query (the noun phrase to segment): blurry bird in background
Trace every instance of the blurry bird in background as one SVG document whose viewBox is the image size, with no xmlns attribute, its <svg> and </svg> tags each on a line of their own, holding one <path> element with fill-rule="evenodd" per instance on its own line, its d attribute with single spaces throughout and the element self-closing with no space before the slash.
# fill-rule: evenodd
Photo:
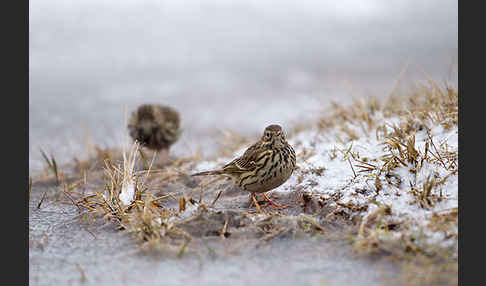
<svg viewBox="0 0 486 286">
<path fill-rule="evenodd" d="M 136 110 L 131 113 L 128 125 L 129 134 L 133 140 L 135 140 L 139 142 L 141 146 L 153 151 L 159 152 L 158 162 L 164 164 L 168 159 L 169 149 L 179 138 L 181 134 L 180 123 L 180 114 L 174 109 L 165 105 L 155 104 L 143 104 Z"/>
</svg>

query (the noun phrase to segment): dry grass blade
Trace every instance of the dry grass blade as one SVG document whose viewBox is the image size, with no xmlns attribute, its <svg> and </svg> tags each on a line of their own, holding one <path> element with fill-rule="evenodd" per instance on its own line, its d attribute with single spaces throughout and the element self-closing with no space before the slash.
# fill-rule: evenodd
<svg viewBox="0 0 486 286">
<path fill-rule="evenodd" d="M 410 137 L 407 141 L 407 146 L 406 144 L 407 152 L 407 159 L 409 163 L 413 163 L 415 166 L 417 163 L 417 159 L 419 155 L 419 153 L 415 148 L 415 135 L 411 136 Z"/>
<path fill-rule="evenodd" d="M 457 168 L 453 170 L 442 179 L 435 184 L 438 185 L 444 184 L 449 177 L 456 174 L 457 173 L 459 169 Z"/>
<path fill-rule="evenodd" d="M 210 207 L 214 207 L 214 206 L 216 202 L 220 197 L 223 191 L 222 189 L 217 195 L 216 197 L 210 205 Z"/>
<path fill-rule="evenodd" d="M 52 165 L 49 158 L 48 157 L 45 152 L 41 149 L 40 150 L 41 154 L 44 159 L 48 165 L 49 168 L 52 169 Z"/>
<path fill-rule="evenodd" d="M 189 241 L 184 239 L 183 245 L 181 247 L 177 255 L 178 258 L 181 258 L 184 254 L 186 250 L 187 246 L 189 243 Z"/>
<path fill-rule="evenodd" d="M 145 155 L 142 150 L 143 149 L 138 149 L 139 154 L 142 162 L 143 168 L 146 169 L 150 168 L 151 163 L 150 165 L 149 165 Z"/>
<path fill-rule="evenodd" d="M 429 134 L 431 133 L 427 133 L 427 134 L 432 145 L 436 153 L 437 154 L 435 154 L 430 151 L 429 151 L 435 158 L 441 162 L 445 169 L 449 169 L 448 168 L 444 162 L 440 154 L 440 153 L 436 147 L 434 143 L 431 135 Z"/>
<path fill-rule="evenodd" d="M 354 165 L 362 170 L 357 171 L 359 172 L 371 172 L 378 169 L 378 165 L 377 167 L 376 165 L 357 159 L 354 160 L 360 163 L 359 164 Z"/>
<path fill-rule="evenodd" d="M 175 196 L 173 196 L 179 194 L 182 192 L 178 192 L 176 193 L 172 193 L 158 197 L 151 200 L 151 202 L 154 202 L 165 199 L 170 197 L 171 198 L 175 200 L 177 200 Z"/>
<path fill-rule="evenodd" d="M 44 192 L 43 196 L 42 197 L 37 206 L 37 209 L 41 209 L 40 208 L 46 196 L 47 192 L 48 191 Z"/>
<path fill-rule="evenodd" d="M 57 164 L 53 155 L 51 155 L 51 159 L 49 159 L 46 153 L 41 149 L 40 150 L 41 154 L 44 159 L 46 162 L 50 170 L 52 170 L 52 171 L 55 176 L 56 180 L 56 184 L 59 184 L 59 176 L 58 171 Z"/>
<path fill-rule="evenodd" d="M 80 214 L 82 211 L 80 207 L 74 200 L 66 191 L 64 188 L 63 193 L 63 194 L 69 198 L 73 205 L 77 207 Z"/>
<path fill-rule="evenodd" d="M 354 178 L 358 177 L 357 176 L 357 175 L 349 158 L 347 158 L 347 160 L 351 168 L 354 175 Z"/>
<path fill-rule="evenodd" d="M 355 179 L 357 176 L 357 175 L 349 158 L 351 156 L 354 160 L 355 158 L 355 157 L 351 151 L 353 146 L 353 144 L 352 142 L 346 151 L 338 149 L 343 155 L 345 160 L 347 160 L 351 168 Z"/>
<path fill-rule="evenodd" d="M 182 212 L 186 210 L 186 202 L 185 197 L 181 197 L 179 200 L 179 212 Z"/>
<path fill-rule="evenodd" d="M 226 218 L 225 220 L 225 224 L 224 222 L 223 228 L 220 233 L 220 237 L 224 239 L 226 238 L 228 234 L 227 231 L 228 222 L 229 222 L 228 218 Z"/>
<path fill-rule="evenodd" d="M 433 189 L 437 184 L 436 185 L 436 180 L 433 176 L 432 180 L 429 175 L 424 183 L 423 182 L 422 191 L 419 197 L 419 204 L 424 208 L 429 208 L 433 206 L 432 200 L 431 200 L 430 196 Z"/>
<path fill-rule="evenodd" d="M 85 272 L 79 263 L 76 263 L 77 268 L 79 271 L 81 275 L 80 281 L 83 283 L 85 283 L 87 281 Z"/>
<path fill-rule="evenodd" d="M 56 178 L 56 184 L 59 184 L 59 178 L 57 165 L 56 160 L 55 160 L 53 155 L 51 155 L 52 168 Z"/>
</svg>

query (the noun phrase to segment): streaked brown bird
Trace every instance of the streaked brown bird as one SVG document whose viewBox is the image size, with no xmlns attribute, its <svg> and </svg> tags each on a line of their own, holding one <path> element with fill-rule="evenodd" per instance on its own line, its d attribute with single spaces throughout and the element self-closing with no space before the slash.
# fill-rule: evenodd
<svg viewBox="0 0 486 286">
<path fill-rule="evenodd" d="M 191 176 L 214 175 L 224 175 L 228 176 L 242 189 L 250 192 L 250 197 L 259 209 L 258 203 L 256 199 L 256 193 L 262 193 L 265 199 L 274 207 L 285 207 L 275 203 L 266 196 L 265 192 L 269 191 L 283 184 L 292 174 L 296 166 L 296 157 L 294 149 L 288 143 L 280 126 L 274 124 L 266 127 L 260 140 L 255 143 L 246 150 L 243 155 L 235 159 L 218 170 L 199 172 Z"/>
<path fill-rule="evenodd" d="M 154 151 L 162 151 L 162 157 L 167 157 L 169 148 L 178 140 L 181 134 L 179 113 L 174 109 L 165 105 L 149 104 L 142 104 L 136 111 L 132 112 L 128 124 L 129 133 L 132 139 L 138 141 L 142 146 Z"/>
</svg>

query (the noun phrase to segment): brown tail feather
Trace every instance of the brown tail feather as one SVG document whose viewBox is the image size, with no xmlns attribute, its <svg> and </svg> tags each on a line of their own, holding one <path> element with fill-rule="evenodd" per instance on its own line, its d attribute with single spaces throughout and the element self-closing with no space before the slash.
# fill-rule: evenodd
<svg viewBox="0 0 486 286">
<path fill-rule="evenodd" d="M 195 176 L 212 175 L 219 175 L 224 174 L 224 171 L 222 170 L 214 170 L 210 171 L 205 171 L 193 174 L 190 176 Z"/>
</svg>

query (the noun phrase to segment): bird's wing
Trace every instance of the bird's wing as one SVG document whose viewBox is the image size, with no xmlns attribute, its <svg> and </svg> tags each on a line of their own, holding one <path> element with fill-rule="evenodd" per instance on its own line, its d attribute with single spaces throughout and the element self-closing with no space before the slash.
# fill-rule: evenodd
<svg viewBox="0 0 486 286">
<path fill-rule="evenodd" d="M 243 155 L 235 159 L 229 163 L 224 166 L 223 168 L 224 172 L 239 173 L 250 171 L 254 169 L 258 166 L 258 162 L 260 159 L 263 153 L 271 152 L 271 150 L 264 148 L 257 142 L 251 146 L 245 151 Z"/>
</svg>

